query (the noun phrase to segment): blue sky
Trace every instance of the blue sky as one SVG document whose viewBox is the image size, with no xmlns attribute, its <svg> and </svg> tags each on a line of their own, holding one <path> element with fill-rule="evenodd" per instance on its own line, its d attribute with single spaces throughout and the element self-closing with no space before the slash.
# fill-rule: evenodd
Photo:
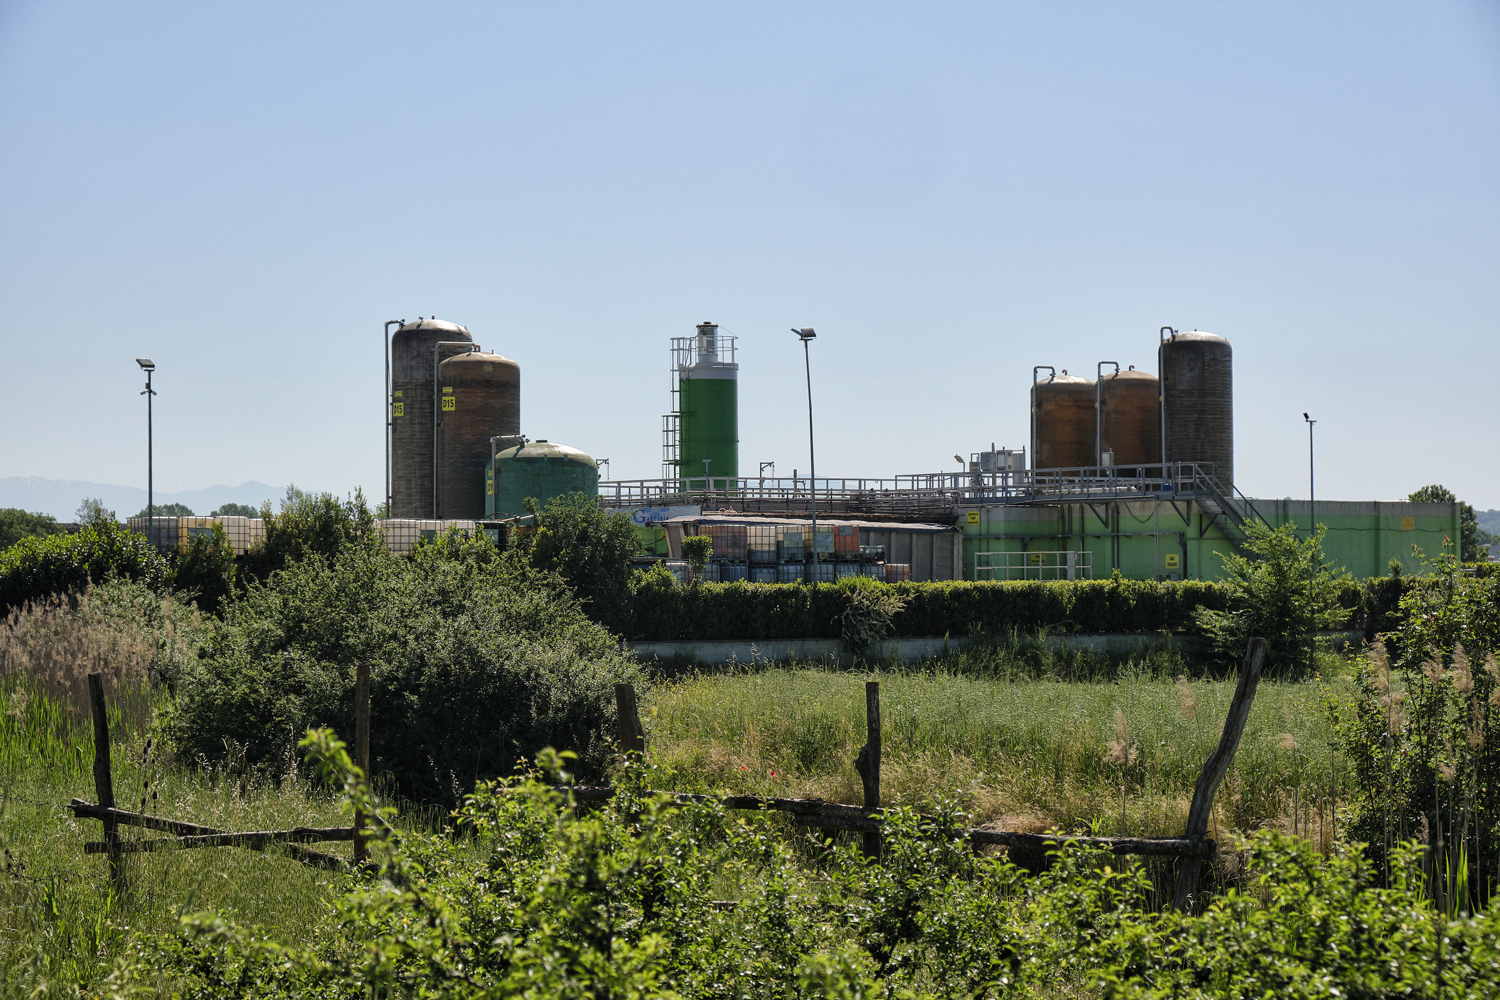
<svg viewBox="0 0 1500 1000">
<path fill-rule="evenodd" d="M 807 469 L 801 350 L 788 327 L 813 325 L 820 473 L 877 476 L 953 467 L 952 454 L 1026 441 L 1029 373 L 1035 363 L 1089 373 L 1100 359 L 1152 369 L 1158 327 L 1213 330 L 1234 344 L 1238 486 L 1251 496 L 1307 496 L 1305 409 L 1318 418 L 1318 495 L 1326 499 L 1392 499 L 1435 480 L 1481 508 L 1500 506 L 1494 378 L 1500 354 L 1500 8 L 1493 3 L 1153 4 L 88 4 L 0 3 L 0 294 L 8 330 L 0 383 L 9 407 L 0 474 L 145 485 L 144 411 L 134 356 L 157 360 L 156 484 L 163 492 L 253 480 L 337 491 L 381 492 L 381 323 L 431 314 L 468 325 L 480 343 L 521 362 L 523 431 L 609 458 L 616 478 L 657 476 L 670 338 L 711 319 L 741 338 L 741 468 Z"/>
</svg>

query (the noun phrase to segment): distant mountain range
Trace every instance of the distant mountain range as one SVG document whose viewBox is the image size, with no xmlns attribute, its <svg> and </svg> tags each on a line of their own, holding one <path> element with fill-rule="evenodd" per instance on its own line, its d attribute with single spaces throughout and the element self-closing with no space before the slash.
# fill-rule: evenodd
<svg viewBox="0 0 1500 1000">
<path fill-rule="evenodd" d="M 49 514 L 61 522 L 71 522 L 82 500 L 88 497 L 98 498 L 122 520 L 135 514 L 147 506 L 147 491 L 143 488 L 69 480 L 53 480 L 37 477 L 0 478 L 0 508 L 20 508 L 30 512 Z M 182 503 L 198 514 L 208 514 L 222 504 L 232 502 L 258 507 L 265 500 L 279 501 L 286 491 L 282 488 L 253 481 L 236 486 L 217 485 L 201 490 L 154 493 L 153 499 L 156 504 Z"/>
<path fill-rule="evenodd" d="M 1500 536 L 1500 510 L 1491 509 L 1483 511 L 1476 511 L 1477 518 L 1479 527 L 1495 535 Z"/>
</svg>

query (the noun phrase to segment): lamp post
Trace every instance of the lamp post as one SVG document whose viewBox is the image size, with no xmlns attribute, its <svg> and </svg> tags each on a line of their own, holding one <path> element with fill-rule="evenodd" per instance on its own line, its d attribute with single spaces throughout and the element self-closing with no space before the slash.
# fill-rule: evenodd
<svg viewBox="0 0 1500 1000">
<path fill-rule="evenodd" d="M 804 347 L 805 364 L 807 384 L 809 421 L 810 483 L 810 492 L 812 533 L 811 542 L 812 546 L 811 575 L 816 583 L 817 543 L 816 491 L 814 440 L 813 429 L 813 409 L 810 376 L 810 359 L 809 342 L 817 336 L 813 328 L 791 328 L 793 332 L 799 337 Z"/>
<path fill-rule="evenodd" d="M 1308 426 L 1309 436 L 1309 480 L 1310 502 L 1310 520 L 1309 539 L 1313 538 L 1316 533 L 1315 502 L 1314 426 L 1317 421 L 1309 417 L 1308 413 L 1304 412 L 1303 416 Z"/>
<path fill-rule="evenodd" d="M 156 394 L 152 386 L 152 376 L 155 366 L 150 358 L 137 358 L 136 362 L 146 374 L 145 389 L 139 394 L 148 395 L 148 513 L 147 536 L 149 541 L 155 546 L 156 540 L 154 526 L 153 456 L 153 428 L 152 399 Z"/>
</svg>

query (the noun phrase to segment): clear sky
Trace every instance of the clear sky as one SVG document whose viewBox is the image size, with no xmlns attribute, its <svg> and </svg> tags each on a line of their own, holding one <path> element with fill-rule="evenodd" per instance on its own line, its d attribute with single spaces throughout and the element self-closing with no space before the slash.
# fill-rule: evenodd
<svg viewBox="0 0 1500 1000">
<path fill-rule="evenodd" d="M 1026 442 L 1030 368 L 1041 363 L 1090 374 L 1099 359 L 1154 370 L 1158 327 L 1212 330 L 1234 344 L 1238 486 L 1253 497 L 1307 496 L 1306 409 L 1317 419 L 1319 497 L 1387 500 L 1439 481 L 1480 508 L 1500 507 L 1496 378 L 1500 346 L 1500 7 L 1493 3 L 565 3 L 0 3 L 0 294 L 5 320 L 0 474 L 145 485 L 145 414 L 135 356 L 157 361 L 156 484 L 162 492 L 253 480 L 336 491 L 382 492 L 382 321 L 434 314 L 469 326 L 480 344 L 521 362 L 523 431 L 609 458 L 614 478 L 656 477 L 668 387 L 668 340 L 710 319 L 741 338 L 741 471 L 773 459 L 780 474 L 807 470 L 802 352 L 789 327 L 812 325 L 820 474 L 878 476 L 953 468 L 952 454 Z"/>
</svg>

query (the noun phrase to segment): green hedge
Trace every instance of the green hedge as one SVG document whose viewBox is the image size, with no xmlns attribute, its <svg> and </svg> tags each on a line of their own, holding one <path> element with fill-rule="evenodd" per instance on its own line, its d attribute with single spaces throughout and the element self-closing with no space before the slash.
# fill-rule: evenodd
<svg viewBox="0 0 1500 1000">
<path fill-rule="evenodd" d="M 891 585 L 907 602 L 892 620 L 894 636 L 969 635 L 976 627 L 991 634 L 1013 630 L 1091 633 L 1192 632 L 1195 609 L 1228 610 L 1228 592 L 1222 584 L 1201 581 L 1163 582 L 1112 579 L 1095 581 L 929 582 Z M 838 585 L 752 584 L 742 582 L 679 587 L 656 576 L 643 579 L 636 589 L 624 633 L 627 638 L 651 641 L 725 640 L 761 641 L 810 638 L 839 638 L 847 591 Z M 1364 631 L 1367 641 L 1398 627 L 1399 598 L 1423 578 L 1404 576 L 1349 582 L 1340 594 L 1340 604 L 1348 613 L 1345 628 Z"/>
<path fill-rule="evenodd" d="M 33 601 L 72 591 L 81 593 L 89 584 L 114 579 L 137 580 L 159 593 L 170 584 L 172 566 L 142 537 L 113 522 L 99 522 L 85 527 L 75 534 L 24 538 L 0 554 L 0 613 L 11 611 Z"/>
<path fill-rule="evenodd" d="M 1012 629 L 1078 632 L 1132 632 L 1181 631 L 1192 628 L 1192 613 L 1198 606 L 1225 609 L 1228 595 L 1221 585 L 1196 581 L 1173 583 L 1125 580 L 1067 582 L 947 582 L 894 584 L 907 606 L 892 618 L 894 636 L 967 635 L 977 628 L 994 634 Z M 840 618 L 847 602 L 846 590 L 836 585 L 752 584 L 741 582 L 681 588 L 654 583 L 636 589 L 627 636 L 637 640 L 765 640 L 840 637 Z"/>
</svg>

